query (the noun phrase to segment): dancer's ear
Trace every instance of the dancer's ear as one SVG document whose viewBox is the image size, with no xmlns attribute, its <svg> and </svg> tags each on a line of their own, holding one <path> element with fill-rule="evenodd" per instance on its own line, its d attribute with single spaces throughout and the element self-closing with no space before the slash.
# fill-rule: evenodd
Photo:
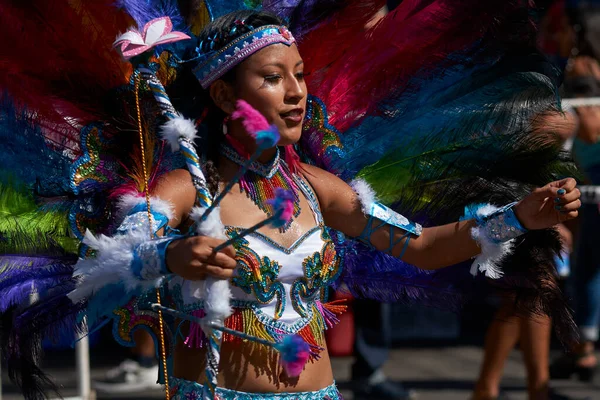
<svg viewBox="0 0 600 400">
<path fill-rule="evenodd" d="M 211 97 L 216 106 L 220 108 L 224 112 L 228 115 L 232 114 L 235 109 L 236 100 L 233 88 L 231 84 L 226 82 L 223 80 L 217 80 L 210 86 L 209 91 Z"/>
</svg>

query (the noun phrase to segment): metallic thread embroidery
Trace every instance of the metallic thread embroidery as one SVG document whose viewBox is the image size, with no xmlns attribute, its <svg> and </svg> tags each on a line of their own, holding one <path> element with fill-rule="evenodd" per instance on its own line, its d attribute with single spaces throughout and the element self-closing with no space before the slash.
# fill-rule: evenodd
<svg viewBox="0 0 600 400">
<path fill-rule="evenodd" d="M 234 245 L 236 252 L 236 257 L 239 266 L 238 275 L 232 279 L 232 284 L 238 287 L 248 294 L 254 293 L 258 301 L 264 304 L 268 303 L 276 297 L 277 302 L 276 306 L 275 319 L 280 318 L 284 310 L 286 298 L 285 293 L 285 289 L 282 283 L 276 280 L 280 270 L 280 264 L 271 260 L 267 257 L 261 257 L 250 248 L 247 240 L 240 238 Z M 226 228 L 226 233 L 229 237 L 233 237 L 236 229 Z"/>
<path fill-rule="evenodd" d="M 291 289 L 291 301 L 295 311 L 302 316 L 306 316 L 307 312 L 306 308 L 303 304 L 302 300 L 309 302 L 322 294 L 323 290 L 335 280 L 341 272 L 340 263 L 336 253 L 335 246 L 326 230 L 323 230 L 322 237 L 325 243 L 320 251 L 305 259 L 303 263 L 304 276 L 295 280 Z"/>
</svg>

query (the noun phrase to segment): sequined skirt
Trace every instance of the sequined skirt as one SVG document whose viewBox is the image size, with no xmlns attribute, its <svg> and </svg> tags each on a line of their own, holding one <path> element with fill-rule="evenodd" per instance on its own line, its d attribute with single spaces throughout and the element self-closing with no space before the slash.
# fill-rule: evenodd
<svg viewBox="0 0 600 400">
<path fill-rule="evenodd" d="M 335 384 L 318 391 L 310 392 L 282 393 L 252 393 L 242 392 L 221 388 L 217 388 L 215 400 L 344 400 L 335 385 Z M 202 400 L 203 385 L 182 379 L 172 377 L 169 379 L 171 395 L 171 400 Z"/>
</svg>

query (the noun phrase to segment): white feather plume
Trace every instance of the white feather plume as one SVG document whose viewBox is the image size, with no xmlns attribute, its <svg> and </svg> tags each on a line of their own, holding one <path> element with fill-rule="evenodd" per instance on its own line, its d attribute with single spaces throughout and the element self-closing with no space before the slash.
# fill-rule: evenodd
<svg viewBox="0 0 600 400">
<path fill-rule="evenodd" d="M 514 248 L 514 240 L 510 240 L 502 243 L 496 243 L 490 240 L 485 233 L 483 227 L 476 226 L 471 229 L 471 236 L 479 245 L 481 249 L 481 253 L 475 258 L 470 271 L 473 276 L 476 276 L 478 272 L 484 273 L 487 278 L 494 279 L 500 279 L 503 275 L 500 265 L 504 259 L 512 253 Z M 489 204 L 481 207 L 477 210 L 478 217 L 486 217 L 496 212 L 499 208 Z"/>
<path fill-rule="evenodd" d="M 372 204 L 376 202 L 376 195 L 374 191 L 367 182 L 361 179 L 355 179 L 350 184 L 353 189 L 356 193 L 360 202 L 363 213 L 368 214 L 371 212 L 370 208 Z"/>
<path fill-rule="evenodd" d="M 117 220 L 123 220 L 126 215 L 130 213 L 132 209 L 141 204 L 146 205 L 146 197 L 131 193 L 121 196 L 117 201 Z M 154 196 L 150 198 L 150 207 L 152 211 L 165 215 L 171 221 L 174 217 L 174 205 L 167 201 Z"/>
<path fill-rule="evenodd" d="M 173 151 L 177 151 L 180 149 L 179 140 L 181 136 L 193 142 L 197 136 L 197 130 L 193 120 L 186 119 L 180 116 L 169 120 L 161 126 L 161 138 L 167 142 Z"/>
<path fill-rule="evenodd" d="M 205 311 L 207 320 L 212 321 L 217 320 L 222 322 L 232 314 L 230 302 L 232 295 L 229 282 L 230 281 L 209 277 L 203 282 L 192 282 L 188 287 L 188 291 L 187 296 L 203 299 L 205 303 Z M 204 215 L 206 208 L 200 207 L 195 207 L 190 214 L 191 218 L 196 221 L 197 233 L 201 235 L 221 239 L 226 239 L 224 232 L 224 228 L 220 218 L 220 210 L 218 205 L 209 215 L 205 221 L 200 222 L 200 218 Z"/>
</svg>

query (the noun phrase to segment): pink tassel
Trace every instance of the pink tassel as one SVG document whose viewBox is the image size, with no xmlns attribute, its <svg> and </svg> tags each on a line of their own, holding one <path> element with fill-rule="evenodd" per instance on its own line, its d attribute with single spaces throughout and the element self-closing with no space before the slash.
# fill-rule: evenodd
<svg viewBox="0 0 600 400">
<path fill-rule="evenodd" d="M 189 348 L 203 348 L 203 343 L 205 338 L 204 333 L 200 325 L 192 322 L 190 322 L 189 327 L 189 332 L 187 336 L 184 341 L 184 344 Z M 204 310 L 196 310 L 191 313 L 194 317 L 199 318 L 204 318 L 205 314 Z"/>
<path fill-rule="evenodd" d="M 310 349 L 308 344 L 298 335 L 288 335 L 283 338 L 283 340 L 275 345 L 275 348 L 280 352 L 280 363 L 289 377 L 296 377 L 300 375 L 310 356 Z"/>
<path fill-rule="evenodd" d="M 292 173 L 299 173 L 301 168 L 300 163 L 301 161 L 299 156 L 294 149 L 293 145 L 288 145 L 286 146 L 285 147 L 285 160 Z"/>
<path fill-rule="evenodd" d="M 319 311 L 323 318 L 325 323 L 328 328 L 332 328 L 334 326 L 339 323 L 339 319 L 335 313 L 328 309 L 324 307 L 323 306 L 321 302 L 317 301 L 316 304 Z"/>
</svg>

